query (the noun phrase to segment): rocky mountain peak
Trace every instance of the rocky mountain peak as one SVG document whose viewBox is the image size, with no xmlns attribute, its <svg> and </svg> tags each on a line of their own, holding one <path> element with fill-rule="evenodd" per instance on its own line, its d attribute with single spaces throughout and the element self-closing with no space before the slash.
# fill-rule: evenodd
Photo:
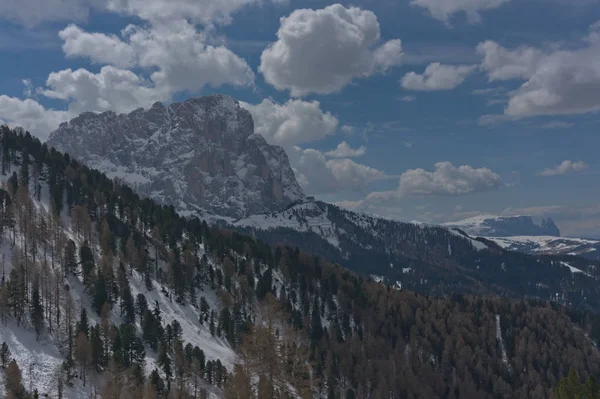
<svg viewBox="0 0 600 399">
<path fill-rule="evenodd" d="M 223 95 L 204 96 L 165 106 L 157 102 L 147 109 L 137 109 L 128 114 L 117 114 L 111 111 L 99 114 L 87 112 L 63 124 L 49 136 L 48 144 L 113 177 L 124 180 L 141 194 L 149 196 L 163 203 L 171 204 L 184 213 L 209 212 L 217 215 L 238 218 L 257 213 L 278 211 L 305 196 L 296 179 L 285 151 L 280 147 L 270 145 L 260 136 L 254 133 L 254 124 L 250 113 L 231 97 Z"/>
</svg>

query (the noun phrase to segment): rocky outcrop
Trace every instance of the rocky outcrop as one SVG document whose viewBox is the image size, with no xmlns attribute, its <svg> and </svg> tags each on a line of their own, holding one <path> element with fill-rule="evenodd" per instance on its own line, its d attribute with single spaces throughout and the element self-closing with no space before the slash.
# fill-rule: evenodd
<svg viewBox="0 0 600 399">
<path fill-rule="evenodd" d="M 138 109 L 128 114 L 104 113 L 84 113 L 72 120 L 63 124 L 49 136 L 48 144 L 113 177 L 121 179 L 130 185 L 141 195 L 148 196 L 165 204 L 171 204 L 184 214 L 208 212 L 220 216 L 239 218 L 252 214 L 283 210 L 291 203 L 304 197 L 285 152 L 281 147 L 269 145 L 262 136 L 254 134 L 254 124 L 250 113 L 229 96 L 214 95 L 184 101 L 166 106 L 158 102 L 148 109 Z"/>
</svg>

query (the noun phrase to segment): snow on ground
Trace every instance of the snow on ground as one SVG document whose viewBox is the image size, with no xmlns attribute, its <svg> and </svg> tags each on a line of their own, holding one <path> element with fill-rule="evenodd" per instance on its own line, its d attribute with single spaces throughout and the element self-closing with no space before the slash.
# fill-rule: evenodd
<svg viewBox="0 0 600 399">
<path fill-rule="evenodd" d="M 9 348 L 21 371 L 23 384 L 27 390 L 37 390 L 41 397 L 45 394 L 52 398 L 57 397 L 57 371 L 64 361 L 64 357 L 60 352 L 55 342 L 55 337 L 47 334 L 42 334 L 39 341 L 36 341 L 36 334 L 31 328 L 17 325 L 14 320 L 9 320 L 6 326 L 0 324 L 0 342 L 6 342 Z M 72 387 L 65 386 L 65 399 L 75 399 L 88 397 L 91 386 L 84 387 L 79 379 L 74 378 Z M 0 373 L 0 398 L 4 395 L 3 373 Z"/>
<path fill-rule="evenodd" d="M 588 276 L 593 277 L 593 276 L 586 272 L 572 266 L 568 263 L 563 261 L 561 261 L 561 264 L 569 269 L 573 274 L 580 273 L 584 274 Z"/>
<path fill-rule="evenodd" d="M 497 314 L 495 315 L 496 321 L 496 338 L 499 342 L 501 350 L 503 363 L 507 366 L 509 371 L 511 370 L 510 364 L 509 364 L 507 355 L 503 339 L 501 329 L 500 316 L 501 315 Z"/>
<path fill-rule="evenodd" d="M 462 238 L 469 241 L 475 249 L 479 251 L 483 250 L 488 249 L 487 245 L 468 236 L 464 234 L 463 234 L 457 230 L 452 228 L 448 229 L 448 231 L 452 234 Z"/>
<path fill-rule="evenodd" d="M 199 310 L 188 304 L 184 305 L 179 304 L 165 295 L 161 290 L 161 286 L 154 280 L 154 288 L 151 292 L 147 290 L 141 278 L 135 272 L 129 278 L 133 297 L 135 298 L 139 292 L 145 295 L 148 303 L 149 308 L 153 308 L 156 301 L 158 302 L 163 322 L 166 325 L 176 319 L 180 323 L 182 328 L 184 345 L 189 343 L 193 346 L 197 346 L 204 351 L 207 360 L 215 360 L 219 359 L 228 370 L 232 370 L 236 359 L 236 354 L 226 341 L 210 334 L 208 322 L 200 325 L 199 319 L 200 315 Z M 220 310 L 219 302 L 214 291 L 211 290 L 203 291 L 198 290 L 198 299 L 204 295 L 212 310 Z"/>
</svg>

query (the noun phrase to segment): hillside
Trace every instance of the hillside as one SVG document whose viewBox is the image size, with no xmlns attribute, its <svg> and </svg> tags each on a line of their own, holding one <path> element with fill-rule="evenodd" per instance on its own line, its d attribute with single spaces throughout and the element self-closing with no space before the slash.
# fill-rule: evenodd
<svg viewBox="0 0 600 399">
<path fill-rule="evenodd" d="M 206 397 L 247 398 L 379 398 L 402 397 L 435 398 L 550 397 L 559 380 L 573 367 L 583 379 L 600 373 L 600 355 L 595 344 L 600 336 L 600 320 L 593 315 L 546 302 L 477 297 L 457 294 L 436 298 L 393 289 L 292 247 L 270 246 L 252 237 L 208 226 L 196 218 L 188 219 L 178 216 L 174 209 L 140 197 L 129 188 L 45 146 L 31 136 L 2 128 L 1 172 L 6 182 L 0 194 L 0 220 L 5 272 L 0 291 L 1 337 L 17 362 L 7 365 L 4 380 L 8 396 L 38 389 L 39 394 L 57 398 L 59 381 L 64 383 L 64 397 L 75 398 L 97 393 L 102 398 Z M 463 246 L 480 246 L 471 240 L 455 236 Z M 21 370 L 23 385 L 14 374 L 16 364 Z"/>
<path fill-rule="evenodd" d="M 554 222 L 551 218 L 543 218 L 540 225 L 535 224 L 531 216 L 505 216 L 479 215 L 464 220 L 443 224 L 447 227 L 458 228 L 473 236 L 498 237 L 523 236 L 549 236 L 560 237 L 560 231 Z"/>
<path fill-rule="evenodd" d="M 306 200 L 291 206 L 282 212 L 259 215 L 236 221 L 231 227 L 274 244 L 283 243 L 314 253 L 362 274 L 377 276 L 393 285 L 427 295 L 447 295 L 453 293 L 467 293 L 477 295 L 497 295 L 516 298 L 533 297 L 578 307 L 596 312 L 600 311 L 600 262 L 573 256 L 551 256 L 537 257 L 505 250 L 490 239 L 474 239 L 461 230 L 399 222 L 353 212 L 320 201 Z M 572 272 L 579 269 L 585 273 Z"/>
</svg>

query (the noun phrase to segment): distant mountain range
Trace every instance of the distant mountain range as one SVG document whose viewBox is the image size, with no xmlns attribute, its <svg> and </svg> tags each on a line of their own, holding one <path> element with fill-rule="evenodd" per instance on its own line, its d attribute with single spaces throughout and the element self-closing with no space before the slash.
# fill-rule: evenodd
<svg viewBox="0 0 600 399">
<path fill-rule="evenodd" d="M 507 250 L 516 251 L 537 255 L 570 255 L 579 256 L 593 260 L 600 260 L 600 240 L 560 237 L 560 231 L 551 218 L 543 218 L 540 225 L 536 225 L 531 216 L 503 216 L 481 215 L 460 221 L 444 224 L 444 226 L 459 229 L 474 237 L 485 237 Z"/>
<path fill-rule="evenodd" d="M 443 226 L 458 228 L 473 236 L 498 237 L 523 236 L 549 236 L 560 237 L 560 231 L 552 219 L 550 217 L 542 219 L 541 225 L 535 224 L 531 216 L 504 216 L 480 215 L 456 222 L 447 223 Z"/>
</svg>

